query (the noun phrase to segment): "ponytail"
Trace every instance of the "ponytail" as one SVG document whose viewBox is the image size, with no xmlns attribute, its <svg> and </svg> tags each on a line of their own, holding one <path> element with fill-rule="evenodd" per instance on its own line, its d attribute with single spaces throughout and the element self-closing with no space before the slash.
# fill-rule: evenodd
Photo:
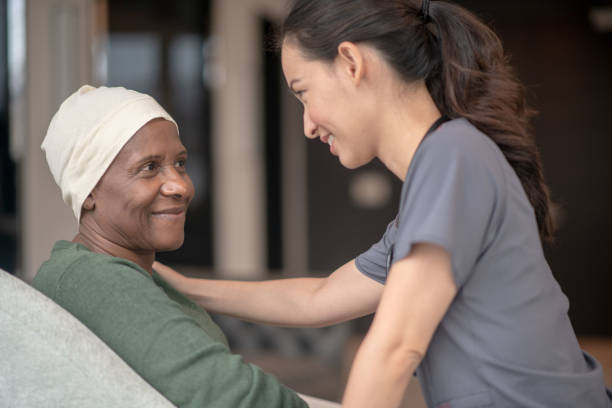
<svg viewBox="0 0 612 408">
<path fill-rule="evenodd" d="M 441 65 L 426 78 L 428 88 L 441 111 L 452 117 L 464 117 L 496 143 L 518 176 L 535 212 L 541 238 L 545 240 L 552 240 L 554 230 L 549 190 L 544 180 L 540 156 L 534 138 L 530 135 L 528 123 L 534 112 L 527 106 L 525 89 L 514 75 L 503 50 L 501 42 L 495 33 L 472 14 L 458 6 L 440 1 L 430 3 L 430 13 L 439 42 Z"/>
<path fill-rule="evenodd" d="M 442 1 L 404 0 L 294 0 L 291 10 L 282 27 L 280 39 L 290 38 L 297 43 L 305 56 L 315 60 L 333 61 L 337 54 L 337 47 L 343 41 L 369 44 L 383 53 L 389 63 L 406 82 L 424 80 L 440 111 L 451 118 L 464 117 L 496 143 L 518 176 L 534 210 L 541 239 L 552 240 L 553 230 L 549 192 L 544 180 L 540 157 L 534 140 L 528 130 L 529 119 L 535 113 L 526 104 L 525 89 L 515 77 L 504 53 L 501 42 L 496 34 L 471 13 L 459 6 Z"/>
</svg>

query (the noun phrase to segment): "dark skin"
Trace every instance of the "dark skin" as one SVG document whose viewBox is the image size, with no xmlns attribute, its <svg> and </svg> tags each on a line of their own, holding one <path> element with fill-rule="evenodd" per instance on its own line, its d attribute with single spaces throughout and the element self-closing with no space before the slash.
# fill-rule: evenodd
<svg viewBox="0 0 612 408">
<path fill-rule="evenodd" d="M 179 138 L 178 131 L 173 123 L 163 119 L 154 119 L 145 125 L 126 143 L 84 203 L 78 232 L 73 241 L 84 245 L 94 252 L 114 256 L 132 261 L 151 273 L 156 252 L 175 250 L 182 245 L 184 238 L 184 225 L 187 208 L 194 194 L 194 187 L 185 169 L 187 153 Z"/>
</svg>

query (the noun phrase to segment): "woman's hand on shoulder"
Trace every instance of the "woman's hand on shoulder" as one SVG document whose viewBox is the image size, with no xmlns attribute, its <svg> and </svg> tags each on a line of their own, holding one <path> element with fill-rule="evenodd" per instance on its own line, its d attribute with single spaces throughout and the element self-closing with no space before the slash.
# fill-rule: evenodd
<svg viewBox="0 0 612 408">
<path fill-rule="evenodd" d="M 157 261 L 153 262 L 153 268 L 161 277 L 178 290 L 184 293 L 188 285 L 189 278 L 181 274 L 170 267 Z"/>
</svg>

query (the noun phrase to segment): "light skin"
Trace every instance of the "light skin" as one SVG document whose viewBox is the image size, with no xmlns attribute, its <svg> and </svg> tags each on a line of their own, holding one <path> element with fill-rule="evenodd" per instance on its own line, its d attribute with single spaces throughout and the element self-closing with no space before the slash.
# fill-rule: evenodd
<svg viewBox="0 0 612 408">
<path fill-rule="evenodd" d="M 85 245 L 94 252 L 106 254 L 132 261 L 151 273 L 156 251 L 175 250 L 183 244 L 185 215 L 194 193 L 193 185 L 185 169 L 187 153 L 179 138 L 176 126 L 171 122 L 161 119 L 154 119 L 137 131 L 121 150 L 84 203 L 78 233 L 72 241 Z"/>
<path fill-rule="evenodd" d="M 204 281 L 185 278 L 165 266 L 156 264 L 155 268 L 180 289 L 210 311 L 228 314 L 252 321 L 285 326 L 322 326 L 347 320 L 376 311 L 376 317 L 355 358 L 343 400 L 343 407 L 398 407 L 414 371 L 424 356 L 433 335 L 457 292 L 452 276 L 450 256 L 444 248 L 427 243 L 416 243 L 407 257 L 394 263 L 384 287 L 360 273 L 352 260 L 336 270 L 329 277 L 320 279 L 306 278 L 259 282 Z M 403 181 L 419 143 L 440 114 L 423 81 L 408 83 L 402 80 L 376 50 L 366 45 L 343 42 L 338 47 L 338 54 L 332 63 L 307 59 L 290 39 L 285 41 L 282 50 L 283 71 L 289 87 L 304 106 L 304 130 L 306 137 L 328 143 L 333 135 L 330 150 L 345 167 L 353 169 L 366 164 L 377 156 L 390 171 Z"/>
</svg>

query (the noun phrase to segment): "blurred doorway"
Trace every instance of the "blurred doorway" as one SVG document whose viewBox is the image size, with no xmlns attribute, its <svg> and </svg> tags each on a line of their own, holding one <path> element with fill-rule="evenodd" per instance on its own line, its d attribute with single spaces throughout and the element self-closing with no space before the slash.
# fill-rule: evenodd
<svg viewBox="0 0 612 408">
<path fill-rule="evenodd" d="M 206 61 L 210 47 L 210 1 L 190 0 L 165 1 L 161 0 L 108 0 L 108 16 L 109 28 L 107 49 L 106 76 L 108 86 L 122 86 L 152 95 L 170 114 L 179 125 L 181 139 L 189 153 L 187 168 L 196 189 L 196 194 L 191 204 L 185 229 L 185 243 L 180 250 L 158 254 L 158 260 L 175 265 L 209 267 L 213 266 L 213 251 L 211 201 L 212 180 L 210 147 L 211 119 L 211 93 L 207 78 L 207 66 Z"/>
</svg>

